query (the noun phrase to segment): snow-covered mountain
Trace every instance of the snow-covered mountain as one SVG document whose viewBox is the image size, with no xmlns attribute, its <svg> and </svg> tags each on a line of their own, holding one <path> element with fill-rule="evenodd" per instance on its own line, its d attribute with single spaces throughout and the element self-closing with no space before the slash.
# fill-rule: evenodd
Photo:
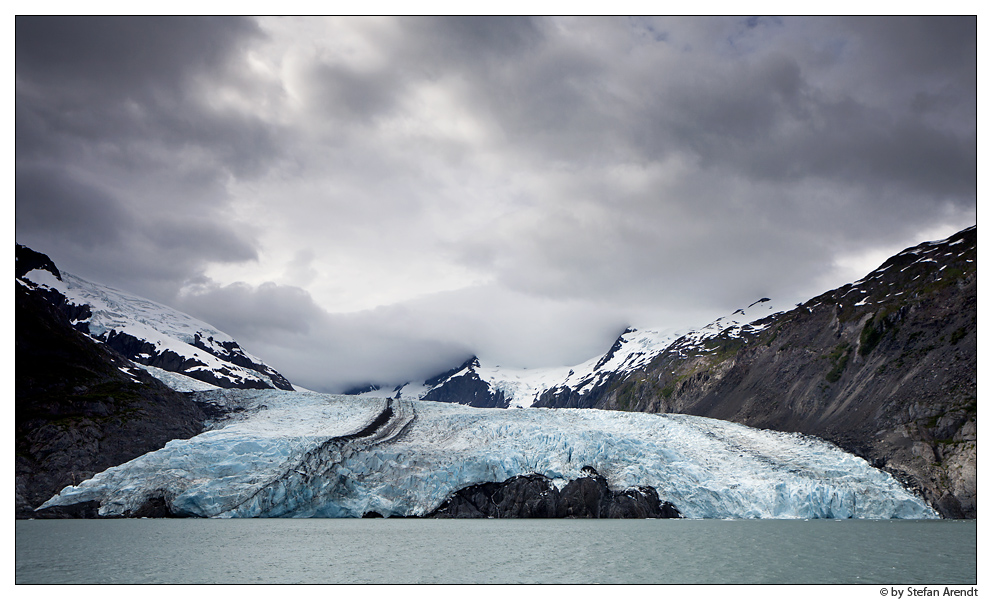
<svg viewBox="0 0 992 600">
<path fill-rule="evenodd" d="M 805 436 L 756 429 L 700 417 L 591 410 L 496 410 L 420 401 L 377 399 L 269 390 L 219 390 L 195 393 L 194 398 L 221 406 L 237 418 L 215 422 L 214 428 L 190 439 L 170 441 L 164 448 L 103 472 L 54 496 L 41 508 L 97 503 L 102 516 L 158 515 L 214 517 L 312 517 L 427 516 L 457 492 L 485 482 L 502 482 L 521 476 L 542 477 L 558 488 L 596 472 L 615 490 L 652 490 L 688 518 L 936 518 L 936 513 L 887 474 L 829 443 Z"/>
<path fill-rule="evenodd" d="M 977 507 L 977 229 L 971 226 L 942 240 L 924 242 L 896 254 L 859 280 L 824 293 L 786 311 L 716 335 L 674 343 L 651 362 L 584 396 L 573 394 L 545 395 L 538 405 L 689 414 L 732 421 L 756 427 L 805 433 L 829 440 L 891 472 L 925 495 L 926 499 L 946 517 L 975 519 Z"/>
<path fill-rule="evenodd" d="M 16 256 L 16 283 L 40 292 L 54 305 L 68 316 L 73 327 L 97 341 L 105 344 L 141 366 L 177 390 L 186 391 L 220 388 L 294 389 L 288 380 L 260 359 L 244 351 L 232 337 L 195 318 L 159 303 L 60 271 L 46 255 L 18 244 Z"/>
<path fill-rule="evenodd" d="M 763 320 L 778 312 L 769 298 L 764 298 L 698 329 L 683 331 L 671 329 L 641 329 L 629 328 L 622 333 L 607 352 L 574 366 L 525 369 L 484 364 L 476 356 L 456 368 L 418 384 L 408 384 L 392 389 L 375 389 L 359 394 L 365 397 L 400 398 L 459 403 L 481 408 L 498 408 L 543 406 L 554 400 L 556 406 L 579 407 L 591 406 L 598 390 L 622 380 L 631 373 L 646 366 L 663 352 L 683 353 L 705 350 L 708 342 L 715 338 L 741 338 L 743 334 L 758 332 L 764 328 Z"/>
<path fill-rule="evenodd" d="M 627 329 L 606 354 L 572 367 L 527 370 L 502 368 L 474 358 L 457 368 L 414 387 L 405 386 L 377 395 L 458 403 L 481 407 L 591 408 L 705 416 L 773 430 L 800 432 L 828 440 L 884 468 L 921 493 L 945 518 L 977 517 L 977 227 L 969 227 L 942 240 L 924 242 L 898 253 L 859 280 L 778 312 L 767 298 L 690 333 Z"/>
</svg>

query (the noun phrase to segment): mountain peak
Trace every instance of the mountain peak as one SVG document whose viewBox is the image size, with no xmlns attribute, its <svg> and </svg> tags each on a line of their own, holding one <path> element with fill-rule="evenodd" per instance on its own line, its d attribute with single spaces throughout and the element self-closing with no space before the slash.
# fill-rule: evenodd
<svg viewBox="0 0 992 600">
<path fill-rule="evenodd" d="M 463 363 L 456 367 L 428 379 L 423 383 L 427 386 L 435 386 L 441 383 L 464 370 L 472 370 L 475 368 L 479 368 L 480 364 L 478 357 L 474 355 Z"/>
<path fill-rule="evenodd" d="M 34 270 L 44 270 L 54 275 L 57 280 L 62 281 L 62 275 L 51 259 L 45 254 L 35 251 L 28 247 L 20 244 L 16 244 L 15 261 L 15 277 L 19 279 L 23 277 L 28 273 Z"/>
</svg>

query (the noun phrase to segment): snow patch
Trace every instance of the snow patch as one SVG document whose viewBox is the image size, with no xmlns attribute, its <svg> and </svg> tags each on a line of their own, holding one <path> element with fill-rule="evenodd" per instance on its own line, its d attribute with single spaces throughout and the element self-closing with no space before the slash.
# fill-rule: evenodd
<svg viewBox="0 0 992 600">
<path fill-rule="evenodd" d="M 220 389 L 218 386 L 207 383 L 179 373 L 164 370 L 156 367 L 140 364 L 136 364 L 137 367 L 141 368 L 175 391 L 184 392 L 202 391 Z"/>
</svg>

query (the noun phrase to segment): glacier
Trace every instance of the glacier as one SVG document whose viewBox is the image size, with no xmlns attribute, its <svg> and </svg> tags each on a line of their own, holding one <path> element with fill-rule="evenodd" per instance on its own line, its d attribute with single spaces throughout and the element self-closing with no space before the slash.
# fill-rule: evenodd
<svg viewBox="0 0 992 600">
<path fill-rule="evenodd" d="M 76 486 L 68 486 L 38 509 L 97 501 L 100 516 L 129 516 L 150 500 L 164 501 L 173 515 L 197 517 L 359 517 L 373 511 L 385 516 L 425 516 L 460 488 L 526 474 L 542 474 L 561 487 L 589 465 L 605 477 L 613 490 L 650 485 L 689 518 L 938 518 L 935 512 L 888 474 L 829 443 L 808 436 L 755 429 L 733 423 L 689 415 L 630 413 L 584 409 L 483 409 L 414 400 L 361 398 L 305 392 L 220 389 L 193 393 L 197 400 L 221 407 L 226 413 L 195 438 L 170 441 L 165 447 L 102 472 Z"/>
</svg>

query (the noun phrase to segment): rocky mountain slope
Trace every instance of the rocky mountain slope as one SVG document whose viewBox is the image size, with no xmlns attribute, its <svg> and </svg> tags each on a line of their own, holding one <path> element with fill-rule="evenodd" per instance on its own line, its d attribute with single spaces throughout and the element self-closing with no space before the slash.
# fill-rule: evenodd
<svg viewBox="0 0 992 600">
<path fill-rule="evenodd" d="M 82 504 L 69 510 L 57 508 L 38 514 L 32 510 L 65 486 L 79 483 L 101 471 L 162 447 L 170 440 L 190 437 L 201 432 L 206 416 L 201 407 L 183 394 L 173 391 L 112 349 L 89 339 L 70 325 L 69 318 L 38 291 L 15 283 L 16 310 L 15 423 L 15 512 L 18 517 L 56 516 L 86 516 L 94 508 Z"/>
<path fill-rule="evenodd" d="M 36 291 L 66 316 L 75 329 L 104 344 L 138 364 L 174 373 L 189 379 L 186 389 L 234 388 L 277 389 L 294 390 L 287 379 L 259 359 L 245 352 L 233 338 L 203 322 L 171 308 L 131 294 L 85 280 L 59 270 L 49 257 L 18 244 L 16 251 L 16 279 L 19 285 Z"/>
<path fill-rule="evenodd" d="M 680 338 L 645 365 L 578 399 L 574 394 L 553 391 L 542 396 L 537 406 L 580 406 L 632 411 L 684 413 L 734 421 L 756 427 L 812 434 L 835 443 L 889 471 L 920 492 L 944 517 L 976 517 L 977 393 L 977 303 L 976 228 L 972 227 L 941 241 L 924 243 L 901 252 L 859 281 L 821 295 L 789 311 L 763 319 L 740 331 L 729 330 L 703 339 Z"/>
</svg>

